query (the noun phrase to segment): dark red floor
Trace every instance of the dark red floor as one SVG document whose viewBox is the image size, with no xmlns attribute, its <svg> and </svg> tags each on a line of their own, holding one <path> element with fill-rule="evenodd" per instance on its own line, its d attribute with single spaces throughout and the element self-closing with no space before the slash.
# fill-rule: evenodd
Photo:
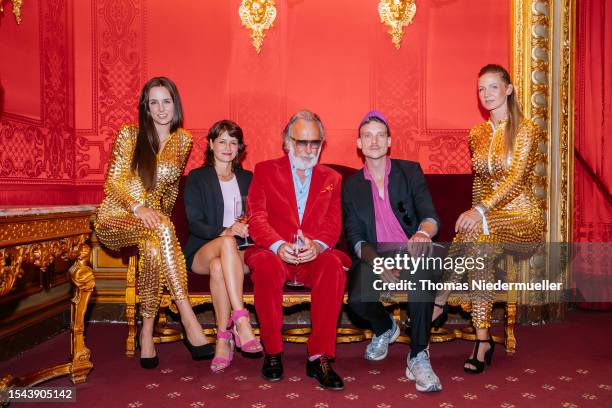
<svg viewBox="0 0 612 408">
<path fill-rule="evenodd" d="M 77 402 L 68 404 L 14 404 L 15 407 L 218 407 L 349 407 L 538 407 L 612 407 L 612 313 L 570 312 L 565 322 L 536 326 L 521 326 L 517 328 L 518 348 L 516 355 L 508 357 L 501 347 L 496 350 L 492 366 L 482 375 L 473 376 L 463 373 L 462 364 L 472 346 L 466 342 L 432 344 L 431 349 L 433 365 L 445 388 L 438 394 L 421 394 L 404 376 L 405 362 L 408 346 L 398 344 L 391 347 L 389 356 L 383 362 L 367 362 L 362 357 L 366 343 L 338 345 L 335 368 L 345 378 L 346 388 L 342 393 L 319 390 L 314 381 L 305 375 L 305 345 L 287 344 L 285 351 L 285 379 L 278 383 L 270 383 L 260 378 L 259 371 L 262 360 L 250 360 L 238 355 L 231 367 L 221 374 L 211 374 L 207 362 L 193 362 L 181 342 L 157 346 L 161 362 L 159 369 L 147 372 L 139 367 L 137 359 L 124 357 L 125 326 L 102 324 L 90 325 L 87 340 L 93 354 L 94 368 L 86 383 L 76 387 Z M 21 356 L 0 364 L 0 374 L 13 373 L 22 374 L 43 365 L 61 361 L 68 354 L 68 334 L 62 334 Z M 46 383 L 45 386 L 71 386 L 66 377 Z"/>
</svg>

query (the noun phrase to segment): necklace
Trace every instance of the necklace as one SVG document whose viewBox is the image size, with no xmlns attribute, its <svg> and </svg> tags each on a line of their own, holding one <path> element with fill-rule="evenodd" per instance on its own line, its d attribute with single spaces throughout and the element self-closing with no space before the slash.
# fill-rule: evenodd
<svg viewBox="0 0 612 408">
<path fill-rule="evenodd" d="M 232 179 L 234 175 L 234 174 L 231 170 L 226 174 L 217 173 L 219 179 L 223 181 L 228 181 Z"/>
</svg>

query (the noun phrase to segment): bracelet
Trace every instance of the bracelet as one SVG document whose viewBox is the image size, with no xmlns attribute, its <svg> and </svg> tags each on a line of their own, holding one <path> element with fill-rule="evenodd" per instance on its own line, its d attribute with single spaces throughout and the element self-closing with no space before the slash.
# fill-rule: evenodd
<svg viewBox="0 0 612 408">
<path fill-rule="evenodd" d="M 431 235 L 425 231 L 423 230 L 419 230 L 414 234 L 420 233 L 426 236 L 430 239 L 431 239 Z"/>
<path fill-rule="evenodd" d="M 136 204 L 132 206 L 132 212 L 135 216 L 136 215 L 136 211 L 141 207 L 144 205 L 141 203 L 136 203 Z"/>
</svg>

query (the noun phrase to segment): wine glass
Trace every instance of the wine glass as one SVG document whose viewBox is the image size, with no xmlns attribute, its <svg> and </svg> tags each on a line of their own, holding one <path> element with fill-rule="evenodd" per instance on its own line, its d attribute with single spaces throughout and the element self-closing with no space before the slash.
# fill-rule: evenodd
<svg viewBox="0 0 612 408">
<path fill-rule="evenodd" d="M 301 252 L 305 251 L 305 244 L 302 233 L 299 231 L 292 235 L 292 239 L 294 251 L 294 255 L 297 257 Z M 297 280 L 297 271 L 292 280 L 288 281 L 286 285 L 291 287 L 300 288 L 304 286 L 304 283 Z"/>
<path fill-rule="evenodd" d="M 248 224 L 247 200 L 247 196 L 238 196 L 234 198 L 234 213 L 235 221 L 244 224 Z M 243 242 L 237 247 L 241 249 L 253 245 L 253 244 L 249 239 L 248 232 Z"/>
</svg>

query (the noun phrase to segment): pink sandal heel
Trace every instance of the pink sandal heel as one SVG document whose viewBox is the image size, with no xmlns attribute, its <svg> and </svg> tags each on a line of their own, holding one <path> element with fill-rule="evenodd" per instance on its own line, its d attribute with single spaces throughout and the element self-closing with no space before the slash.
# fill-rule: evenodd
<svg viewBox="0 0 612 408">
<path fill-rule="evenodd" d="M 230 366 L 233 359 L 234 351 L 234 342 L 232 338 L 232 332 L 228 331 L 218 331 L 216 336 L 218 340 L 219 339 L 228 340 L 230 347 L 230 351 L 229 358 L 219 357 L 214 357 L 211 363 L 210 369 L 211 367 L 212 372 L 216 373 Z"/>
<path fill-rule="evenodd" d="M 243 344 L 242 344 L 239 336 L 237 330 L 236 323 L 238 319 L 244 317 L 250 322 L 248 311 L 245 309 L 241 309 L 232 311 L 230 318 L 230 322 L 228 326 L 228 330 L 233 326 L 232 333 L 234 337 L 234 341 L 237 348 L 241 349 L 245 353 L 259 353 L 263 351 L 263 348 L 259 340 L 255 338 Z"/>
</svg>

